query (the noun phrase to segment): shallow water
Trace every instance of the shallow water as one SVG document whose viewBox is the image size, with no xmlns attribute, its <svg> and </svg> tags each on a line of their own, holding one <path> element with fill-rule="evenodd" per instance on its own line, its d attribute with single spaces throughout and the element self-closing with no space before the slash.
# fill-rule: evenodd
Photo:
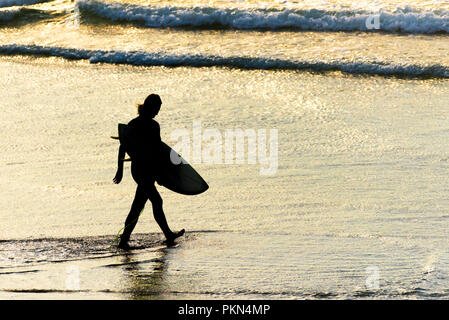
<svg viewBox="0 0 449 320">
<path fill-rule="evenodd" d="M 1 298 L 95 298 L 110 299 L 135 298 L 166 299 L 241 298 L 307 299 L 322 298 L 446 298 L 448 294 L 447 180 L 449 127 L 447 119 L 448 81 L 354 76 L 288 71 L 239 70 L 222 68 L 177 68 L 92 65 L 83 61 L 69 62 L 56 58 L 3 57 L 0 62 L 0 87 L 3 93 L 1 126 L 5 129 L 0 144 L 3 153 L 0 186 L 3 223 L 0 227 L 2 269 Z M 201 120 L 202 128 L 215 128 L 222 132 L 230 128 L 279 129 L 279 161 L 276 175 L 259 175 L 260 164 L 194 164 L 211 187 L 205 194 L 191 197 L 177 195 L 159 186 L 169 223 L 175 229 L 186 228 L 187 234 L 175 248 L 165 248 L 148 204 L 136 229 L 135 244 L 145 247 L 127 254 L 118 252 L 112 246 L 128 212 L 135 187 L 127 165 L 123 184 L 113 185 L 117 143 L 108 136 L 116 134 L 116 125 L 135 116 L 134 104 L 140 102 L 151 91 L 160 93 L 164 101 L 158 120 L 161 126 L 163 140 L 174 146 L 170 136 L 174 129 L 184 128 L 191 132 L 194 121 Z M 72 280 L 73 270 L 78 270 L 79 290 L 66 286 Z M 379 274 L 379 288 L 368 287 L 367 282 L 373 274 Z"/>
<path fill-rule="evenodd" d="M 330 299 L 446 299 L 449 295 L 448 209 L 449 73 L 449 9 L 447 1 L 346 1 L 184 1 L 2 0 L 0 6 L 0 92 L 1 96 L 0 183 L 0 298 L 27 299 Z M 170 226 L 176 230 L 184 228 L 188 231 L 173 247 L 165 246 L 148 204 L 139 221 L 131 243 L 138 248 L 128 253 L 115 250 L 116 240 L 132 202 L 135 186 L 126 163 L 124 180 L 119 186 L 113 184 L 118 144 L 109 137 L 117 134 L 117 123 L 125 123 L 137 115 L 135 107 L 152 91 L 161 95 L 164 104 L 158 117 L 163 140 L 173 146 L 178 142 L 173 135 L 181 129 L 191 137 L 199 124 L 202 134 L 213 128 L 223 140 L 227 130 L 240 128 L 266 131 L 268 140 L 277 129 L 277 162 L 269 161 L 275 174 L 261 175 L 266 167 L 259 159 L 252 165 L 246 148 L 244 162 L 227 164 L 223 147 L 217 151 L 219 165 L 196 159 L 197 153 L 181 152 L 211 186 L 206 193 L 191 197 L 179 195 L 159 186 Z M 378 17 L 379 26 L 370 30 L 366 20 Z"/>
</svg>

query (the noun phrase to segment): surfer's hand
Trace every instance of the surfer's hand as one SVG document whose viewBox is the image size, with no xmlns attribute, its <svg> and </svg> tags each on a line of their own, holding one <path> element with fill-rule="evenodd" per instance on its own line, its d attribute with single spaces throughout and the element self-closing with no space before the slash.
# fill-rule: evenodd
<svg viewBox="0 0 449 320">
<path fill-rule="evenodd" d="M 114 178 L 113 177 L 113 181 L 115 184 L 119 184 L 121 181 L 123 176 L 123 172 L 122 170 L 118 170 Z"/>
</svg>

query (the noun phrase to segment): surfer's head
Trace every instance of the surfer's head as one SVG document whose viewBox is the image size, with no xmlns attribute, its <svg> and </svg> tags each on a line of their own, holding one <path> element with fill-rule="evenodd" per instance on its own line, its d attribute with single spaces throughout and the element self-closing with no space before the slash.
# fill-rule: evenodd
<svg viewBox="0 0 449 320">
<path fill-rule="evenodd" d="M 158 113 L 160 109 L 162 102 L 160 96 L 156 94 L 150 94 L 145 100 L 143 104 L 138 104 L 137 109 L 138 107 L 138 114 L 142 116 L 147 117 L 154 118 Z"/>
</svg>

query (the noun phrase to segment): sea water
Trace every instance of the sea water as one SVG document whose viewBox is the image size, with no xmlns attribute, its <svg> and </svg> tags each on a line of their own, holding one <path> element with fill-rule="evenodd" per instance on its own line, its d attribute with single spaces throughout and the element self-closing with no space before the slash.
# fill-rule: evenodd
<svg viewBox="0 0 449 320">
<path fill-rule="evenodd" d="M 385 299 L 448 298 L 449 279 L 448 219 L 449 113 L 449 4 L 445 1 L 88 1 L 0 0 L 1 173 L 0 178 L 0 299 L 323 299 Z M 271 174 L 260 173 L 268 164 L 250 160 L 249 143 L 244 144 L 244 162 L 226 161 L 225 146 L 215 162 L 207 161 L 193 150 L 187 159 L 211 186 L 207 192 L 196 196 L 179 195 L 159 186 L 169 224 L 175 230 L 185 228 L 187 232 L 174 246 L 166 247 L 148 202 L 131 240 L 132 252 L 118 251 L 115 246 L 136 189 L 126 162 L 123 183 L 114 185 L 118 144 L 109 137 L 117 134 L 117 122 L 126 123 L 137 115 L 135 105 L 152 92 L 160 94 L 163 102 L 159 116 L 162 140 L 173 146 L 180 142 L 175 135 L 181 130 L 193 139 L 195 128 L 225 137 L 226 131 L 240 129 L 267 133 L 266 155 L 270 155 L 269 135 L 276 132 L 276 163 Z"/>
</svg>

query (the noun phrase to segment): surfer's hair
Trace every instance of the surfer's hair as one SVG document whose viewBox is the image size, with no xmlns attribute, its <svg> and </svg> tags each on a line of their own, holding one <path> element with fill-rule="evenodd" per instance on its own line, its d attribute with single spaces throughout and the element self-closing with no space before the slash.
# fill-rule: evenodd
<svg viewBox="0 0 449 320">
<path fill-rule="evenodd" d="M 150 94 L 145 100 L 143 104 L 138 104 L 137 106 L 137 110 L 139 115 L 143 115 L 149 112 L 152 113 L 156 114 L 159 110 L 162 103 L 160 96 L 156 94 Z"/>
</svg>

